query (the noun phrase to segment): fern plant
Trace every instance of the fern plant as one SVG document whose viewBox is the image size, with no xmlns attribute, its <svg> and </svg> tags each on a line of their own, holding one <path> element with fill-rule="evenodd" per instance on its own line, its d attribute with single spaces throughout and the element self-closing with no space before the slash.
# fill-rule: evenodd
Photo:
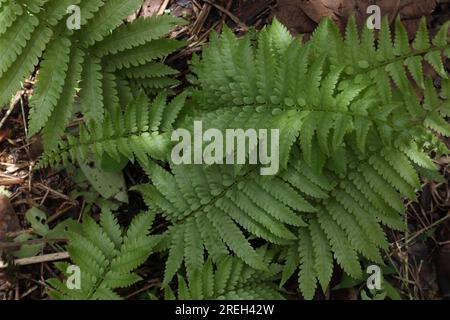
<svg viewBox="0 0 450 320">
<path fill-rule="evenodd" d="M 176 84 L 176 80 L 167 76 L 174 75 L 176 71 L 156 61 L 177 49 L 184 44 L 173 39 L 160 39 L 176 25 L 184 23 L 179 19 L 169 16 L 160 16 L 137 20 L 128 24 L 121 24 L 124 19 L 142 5 L 142 0 L 23 0 L 19 1 L 8 0 L 0 2 L 0 46 L 2 54 L 0 58 L 0 106 L 7 104 L 25 78 L 30 75 L 41 59 L 34 94 L 30 101 L 29 134 L 34 135 L 43 129 L 43 139 L 46 150 L 53 150 L 57 145 L 74 111 L 75 94 L 79 95 L 80 109 L 89 128 L 93 128 L 104 120 L 107 113 L 114 112 L 131 102 L 133 89 L 143 88 L 151 91 Z M 80 9 L 80 30 L 69 30 L 66 24 L 68 7 L 78 5 Z"/>
<path fill-rule="evenodd" d="M 167 103 L 167 93 L 163 90 L 150 104 L 145 93 L 141 91 L 136 97 L 132 99 L 123 111 L 119 107 L 107 114 L 103 122 L 98 126 L 90 128 L 81 124 L 78 136 L 68 135 L 67 139 L 61 141 L 56 149 L 47 152 L 41 157 L 38 167 L 61 164 L 74 163 L 78 161 L 84 162 L 91 158 L 100 159 L 103 165 L 114 165 L 116 170 L 120 170 L 128 161 L 134 161 L 136 157 L 140 162 L 145 163 L 150 155 L 154 159 L 165 160 L 170 152 L 170 133 L 182 111 L 187 94 L 183 93 L 174 98 L 171 102 Z"/>
<path fill-rule="evenodd" d="M 68 233 L 68 251 L 74 264 L 80 268 L 80 288 L 73 288 L 69 289 L 65 282 L 55 279 L 49 279 L 48 283 L 55 289 L 48 293 L 54 299 L 75 300 L 114 300 L 122 298 L 113 290 L 130 286 L 141 280 L 140 276 L 133 272 L 138 266 L 145 262 L 159 240 L 158 236 L 150 236 L 149 231 L 154 219 L 154 215 L 145 213 L 135 217 L 127 231 L 123 233 L 114 216 L 108 209 L 103 209 L 99 225 L 91 217 L 85 216 L 79 231 L 73 228 Z M 58 267 L 65 274 L 68 269 L 69 263 L 59 263 Z"/>
<path fill-rule="evenodd" d="M 403 231 L 404 198 L 414 200 L 420 185 L 420 176 L 435 176 L 438 172 L 428 154 L 449 152 L 435 134 L 450 135 L 450 128 L 444 118 L 450 114 L 449 90 L 450 83 L 442 61 L 450 57 L 447 23 L 431 42 L 423 20 L 412 46 L 408 41 L 403 26 L 397 21 L 394 42 L 386 19 L 376 42 L 372 31 L 365 29 L 360 36 L 353 18 L 348 24 L 345 38 L 331 20 L 324 21 L 306 45 L 290 36 L 289 32 L 277 21 L 259 33 L 256 40 L 250 35 L 238 39 L 227 29 L 220 38 L 214 34 L 201 59 L 195 58 L 192 65 L 195 75 L 189 107 L 179 114 L 185 95 L 166 106 L 154 107 L 135 122 L 135 114 L 141 114 L 132 102 L 124 113 L 116 113 L 104 122 L 103 130 L 81 129 L 79 138 L 70 138 L 62 147 L 61 157 L 57 151 L 43 163 L 56 163 L 87 154 L 106 155 L 116 160 L 137 158 L 152 180 L 149 184 L 137 186 L 152 211 L 161 213 L 170 223 L 159 248 L 168 252 L 163 285 L 168 286 L 184 266 L 188 281 L 179 280 L 181 297 L 218 297 L 215 291 L 199 294 L 200 280 L 195 280 L 202 271 L 211 274 L 211 266 L 216 264 L 219 275 L 224 261 L 239 259 L 251 268 L 262 272 L 270 263 L 253 248 L 255 238 L 282 252 L 283 260 L 281 286 L 298 271 L 299 289 L 306 298 L 312 298 L 319 284 L 325 291 L 331 279 L 335 260 L 349 276 L 359 279 L 362 275 L 360 260 L 364 259 L 383 264 L 382 252 L 389 246 L 382 225 Z M 171 161 L 162 155 L 164 148 L 155 148 L 155 144 L 166 147 L 167 140 L 153 140 L 148 144 L 134 148 L 122 138 L 142 135 L 150 130 L 157 137 L 163 136 L 174 127 L 175 119 L 178 127 L 190 128 L 194 120 L 202 120 L 204 129 L 260 128 L 280 130 L 280 173 L 270 178 L 261 178 L 258 166 L 204 165 L 170 165 L 170 170 L 147 157 Z M 431 78 L 424 76 L 423 63 L 429 63 L 441 79 L 441 89 L 436 89 Z"/>
<path fill-rule="evenodd" d="M 263 179 L 258 175 L 257 166 L 231 166 L 171 165 L 171 173 L 152 162 L 144 164 L 152 183 L 137 187 L 153 210 L 161 211 L 172 224 L 166 233 L 165 247 L 169 252 L 165 273 L 166 285 L 184 264 L 190 276 L 204 267 L 204 250 L 215 263 L 232 253 L 254 268 L 262 270 L 266 266 L 251 244 L 251 239 L 257 237 L 284 251 L 285 261 L 282 284 L 298 270 L 299 288 L 306 298 L 313 298 L 318 282 L 325 291 L 332 277 L 334 259 L 352 278 L 362 277 L 361 257 L 382 264 L 382 252 L 389 246 L 382 225 L 403 231 L 404 198 L 415 199 L 420 185 L 420 174 L 438 173 L 427 152 L 446 153 L 447 149 L 434 134 L 450 135 L 450 127 L 443 118 L 450 113 L 448 95 L 450 82 L 443 66 L 443 60 L 450 57 L 447 23 L 431 42 L 424 19 L 411 47 L 401 22 L 397 21 L 394 42 L 386 19 L 376 43 L 372 30 L 365 29 L 360 37 L 353 18 L 349 23 L 344 38 L 331 20 L 324 21 L 306 45 L 295 39 L 276 21 L 253 41 L 250 35 L 238 39 L 227 29 L 220 38 L 215 34 L 200 58 L 193 60 L 193 69 L 197 77 L 193 84 L 192 112 L 183 125 L 188 128 L 193 120 L 202 120 L 204 129 L 263 128 L 280 130 L 280 173 L 270 179 Z M 443 81 L 439 92 L 430 78 L 423 75 L 423 63 L 430 64 Z"/>
<path fill-rule="evenodd" d="M 165 299 L 196 300 L 280 300 L 285 299 L 274 284 L 274 280 L 278 278 L 281 270 L 281 265 L 272 262 L 274 255 L 274 251 L 268 251 L 266 247 L 262 247 L 257 250 L 258 254 L 265 260 L 268 266 L 267 270 L 261 271 L 256 270 L 248 266 L 240 259 L 229 256 L 225 257 L 214 266 L 211 260 L 208 260 L 203 267 L 195 271 L 187 281 L 180 275 L 178 275 L 178 287 L 176 296 L 170 287 L 165 287 Z"/>
</svg>

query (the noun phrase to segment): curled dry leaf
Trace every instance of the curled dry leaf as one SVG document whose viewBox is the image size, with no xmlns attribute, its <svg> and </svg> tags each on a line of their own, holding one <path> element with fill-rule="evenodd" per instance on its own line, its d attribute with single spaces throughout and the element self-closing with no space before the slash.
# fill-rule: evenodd
<svg viewBox="0 0 450 320">
<path fill-rule="evenodd" d="M 354 0 L 327 0 L 313 1 L 301 0 L 303 1 L 298 1 L 298 3 L 305 14 L 316 23 L 319 23 L 323 18 L 327 17 L 331 17 L 341 27 L 344 19 L 350 15 L 355 7 L 356 1 Z"/>
</svg>

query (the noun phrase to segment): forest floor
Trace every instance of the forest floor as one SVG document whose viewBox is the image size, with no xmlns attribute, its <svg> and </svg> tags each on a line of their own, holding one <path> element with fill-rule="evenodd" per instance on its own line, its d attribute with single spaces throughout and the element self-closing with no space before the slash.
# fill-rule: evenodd
<svg viewBox="0 0 450 320">
<path fill-rule="evenodd" d="M 189 45 L 167 59 L 167 63 L 180 70 L 180 80 L 185 81 L 188 63 L 194 53 L 200 53 L 212 31 L 220 32 L 226 24 L 237 34 L 242 34 L 253 28 L 259 29 L 271 21 L 275 16 L 295 34 L 307 41 L 309 35 L 323 18 L 331 16 L 343 29 L 349 16 L 355 14 L 360 25 L 365 22 L 367 15 L 362 9 L 375 2 L 380 5 L 383 15 L 388 13 L 392 22 L 399 14 L 411 36 L 415 33 L 420 18 L 425 16 L 432 30 L 436 30 L 445 22 L 450 20 L 450 0 L 403 0 L 375 1 L 319 0 L 313 1 L 291 0 L 234 0 L 211 1 L 205 0 L 145 0 L 141 9 L 129 18 L 130 22 L 137 17 L 161 14 L 168 11 L 189 21 L 189 24 L 174 31 L 170 37 L 187 40 Z M 34 78 L 30 78 L 16 97 L 11 109 L 0 113 L 0 192 L 9 196 L 0 196 L 0 228 L 6 229 L 7 236 L 12 238 L 21 235 L 26 239 L 34 231 L 24 217 L 26 213 L 33 205 L 46 213 L 45 222 L 50 228 L 67 218 L 79 219 L 88 206 L 94 203 L 82 196 L 88 193 L 69 170 L 59 171 L 54 169 L 32 170 L 42 151 L 40 137 L 28 137 L 27 128 L 28 97 L 32 95 Z M 435 160 L 447 181 L 436 182 L 424 181 L 417 202 L 409 204 L 405 222 L 408 226 L 408 233 L 388 232 L 391 248 L 386 258 L 392 267 L 389 279 L 392 286 L 406 299 L 435 299 L 450 298 L 450 188 L 448 184 L 450 177 L 450 156 Z M 41 253 L 51 257 L 46 261 L 42 262 L 42 255 L 20 261 L 19 265 L 4 270 L 0 265 L 0 299 L 47 299 L 47 288 L 43 280 L 55 275 L 51 255 L 56 251 L 50 246 L 45 246 Z M 147 276 L 144 281 L 126 291 L 125 297 L 135 299 L 149 293 L 160 294 L 154 290 L 161 281 L 164 263 L 155 258 L 140 269 L 139 273 Z M 361 285 L 343 281 L 341 272 L 337 271 L 333 279 L 334 286 L 340 284 L 341 289 L 327 291 L 320 299 L 357 299 Z M 119 221 L 124 224 L 128 223 L 133 215 L 146 207 L 143 202 L 136 194 L 130 194 L 132 204 L 120 207 Z M 130 164 L 126 169 L 126 179 L 134 184 L 145 179 L 141 171 Z M 299 299 L 293 282 L 292 299 Z M 92 210 L 94 215 L 99 212 L 93 205 Z M 447 144 L 450 148 L 450 139 Z"/>
</svg>

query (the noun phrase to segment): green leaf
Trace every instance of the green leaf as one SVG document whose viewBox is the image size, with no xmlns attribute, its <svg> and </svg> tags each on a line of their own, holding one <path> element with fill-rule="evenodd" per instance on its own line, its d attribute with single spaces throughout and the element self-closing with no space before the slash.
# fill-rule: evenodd
<svg viewBox="0 0 450 320">
<path fill-rule="evenodd" d="M 115 173 L 103 171 L 95 167 L 95 165 L 92 161 L 90 164 L 80 163 L 80 167 L 91 184 L 94 188 L 100 195 L 106 199 L 116 198 L 118 201 L 128 202 L 128 198 L 126 192 L 126 187 L 124 178 L 123 173 L 119 172 Z"/>
<path fill-rule="evenodd" d="M 430 41 L 428 32 L 426 24 L 426 19 L 423 17 L 420 21 L 420 23 L 419 28 L 414 41 L 413 44 L 413 48 L 419 51 L 423 51 L 428 49 L 430 46 Z"/>
<path fill-rule="evenodd" d="M 45 237 L 49 231 L 49 226 L 45 223 L 47 219 L 47 215 L 42 211 L 35 207 L 33 207 L 27 211 L 25 215 L 26 220 L 30 223 L 32 228 L 35 233 L 43 237 Z"/>
</svg>

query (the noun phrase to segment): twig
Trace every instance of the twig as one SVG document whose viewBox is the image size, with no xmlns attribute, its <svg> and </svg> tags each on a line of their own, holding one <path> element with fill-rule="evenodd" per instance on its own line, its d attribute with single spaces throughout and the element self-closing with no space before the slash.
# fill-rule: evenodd
<svg viewBox="0 0 450 320">
<path fill-rule="evenodd" d="M 191 35 L 196 36 L 201 30 L 209 14 L 211 9 L 211 5 L 209 4 L 204 4 L 200 12 L 197 17 L 196 21 L 193 23 L 191 31 Z"/>
<path fill-rule="evenodd" d="M 46 224 L 49 224 L 57 219 L 68 211 L 73 208 L 73 205 L 71 202 L 72 205 L 68 206 L 68 207 L 61 210 L 59 210 L 54 214 L 49 217 L 46 222 Z M 67 202 L 63 204 L 63 205 L 67 203 Z"/>
<path fill-rule="evenodd" d="M 405 237 L 404 238 L 399 240 L 400 241 L 404 240 L 405 242 L 405 244 L 409 244 L 412 240 L 416 239 L 416 238 L 430 229 L 442 223 L 448 219 L 450 218 L 450 211 L 447 215 L 439 220 L 436 221 L 430 225 L 422 229 L 410 237 L 409 238 Z"/>
<path fill-rule="evenodd" d="M 36 183 L 35 185 L 40 188 L 50 192 L 51 193 L 72 203 L 73 203 L 76 201 L 65 195 L 57 191 L 52 189 L 45 185 L 41 183 Z"/>
<path fill-rule="evenodd" d="M 21 100 L 22 92 L 18 92 L 11 100 L 9 108 L 4 116 L 0 122 L 0 129 L 1 129 L 12 112 L 19 101 Z"/>
<path fill-rule="evenodd" d="M 28 138 L 28 126 L 25 114 L 24 107 L 23 98 L 21 94 L 20 99 L 20 104 L 21 108 L 22 118 L 24 125 L 24 127 L 25 137 Z"/>
<path fill-rule="evenodd" d="M 209 4 L 213 6 L 217 9 L 222 12 L 226 15 L 242 29 L 245 31 L 248 30 L 248 27 L 233 14 L 228 10 L 217 4 L 211 1 L 207 0 L 201 0 L 204 2 Z"/>
<path fill-rule="evenodd" d="M 0 178 L 0 186 L 6 186 L 19 185 L 23 183 L 24 181 L 23 179 L 19 178 Z"/>
<path fill-rule="evenodd" d="M 33 287 L 29 289 L 23 294 L 22 295 L 20 298 L 20 300 L 21 300 L 32 293 L 33 292 L 39 288 L 38 286 L 33 286 Z"/>
<path fill-rule="evenodd" d="M 49 262 L 64 260 L 68 259 L 70 257 L 68 252 L 59 252 L 61 253 L 57 253 L 44 255 L 28 258 L 18 259 L 14 260 L 13 264 L 17 266 L 24 266 Z M 4 269 L 8 267 L 8 264 L 7 264 L 0 260 L 0 269 Z"/>
<path fill-rule="evenodd" d="M 157 15 L 162 15 L 165 11 L 169 3 L 169 0 L 165 0 L 164 2 L 159 9 Z"/>
<path fill-rule="evenodd" d="M 44 203 L 48 196 L 48 194 L 51 192 L 48 190 L 47 189 L 44 195 L 44 196 L 39 204 L 39 207 L 41 207 Z"/>
<path fill-rule="evenodd" d="M 125 300 L 129 299 L 136 295 L 141 293 L 151 288 L 156 286 L 161 282 L 160 279 L 154 279 L 149 282 L 149 284 L 132 293 L 125 297 Z"/>
<path fill-rule="evenodd" d="M 31 228 L 27 229 L 21 230 L 14 232 L 6 233 L 6 237 L 9 238 L 14 238 L 22 234 L 29 234 L 33 233 L 34 230 Z"/>
</svg>

